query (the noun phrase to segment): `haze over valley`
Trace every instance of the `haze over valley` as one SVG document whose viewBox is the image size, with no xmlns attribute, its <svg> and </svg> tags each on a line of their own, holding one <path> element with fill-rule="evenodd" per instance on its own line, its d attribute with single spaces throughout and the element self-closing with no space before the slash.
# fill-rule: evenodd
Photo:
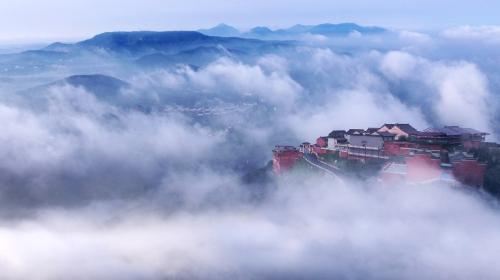
<svg viewBox="0 0 500 280">
<path fill-rule="evenodd" d="M 273 173 L 272 150 L 277 144 L 298 145 L 338 129 L 379 127 L 388 123 L 409 123 L 419 130 L 455 124 L 487 133 L 486 142 L 500 141 L 500 27 L 461 25 L 430 31 L 349 23 L 295 24 L 284 28 L 255 27 L 241 30 L 226 24 L 189 31 L 109 31 L 81 41 L 57 42 L 42 46 L 0 48 L 0 267 L 0 278 L 5 279 L 465 279 L 498 279 L 500 268 L 494 264 L 500 255 L 500 214 L 498 207 L 500 168 L 496 156 L 488 158 L 487 188 L 453 187 L 439 183 L 422 186 L 399 184 L 384 186 L 376 177 L 364 178 L 354 176 L 340 179 L 307 168 L 280 177 Z"/>
</svg>

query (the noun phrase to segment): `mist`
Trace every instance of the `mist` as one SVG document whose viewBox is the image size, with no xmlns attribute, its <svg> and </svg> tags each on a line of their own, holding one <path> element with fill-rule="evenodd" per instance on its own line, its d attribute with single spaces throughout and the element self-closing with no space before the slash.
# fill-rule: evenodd
<svg viewBox="0 0 500 280">
<path fill-rule="evenodd" d="M 476 196 L 445 186 L 410 187 L 406 186 L 383 187 L 371 186 L 367 189 L 359 182 L 338 183 L 329 178 L 296 178 L 292 181 L 301 183 L 280 182 L 279 190 L 263 203 L 256 206 L 242 204 L 221 209 L 217 207 L 200 210 L 186 210 L 165 216 L 158 208 L 141 203 L 123 205 L 111 203 L 90 206 L 76 211 L 53 210 L 40 212 L 35 220 L 19 221 L 4 224 L 0 234 L 1 245 L 0 264 L 4 277 L 49 279 L 70 277 L 76 279 L 95 278 L 155 279 L 172 278 L 209 279 L 300 278 L 304 277 L 352 279 L 419 279 L 423 277 L 435 279 L 468 279 L 478 277 L 482 279 L 495 279 L 499 272 L 495 264 L 500 240 L 497 233 L 500 228 L 498 209 Z M 198 190 L 200 186 L 190 186 Z"/>
<path fill-rule="evenodd" d="M 4 279 L 264 279 L 422 279 L 497 279 L 500 272 L 494 261 L 500 257 L 500 218 L 496 199 L 480 191 L 444 185 L 420 186 L 405 185 L 383 186 L 374 178 L 366 181 L 336 179 L 313 172 L 275 176 L 269 167 L 273 147 L 278 144 L 297 144 L 324 136 L 334 129 L 378 127 L 384 123 L 410 123 L 420 130 L 431 126 L 460 125 L 490 132 L 489 140 L 497 140 L 500 132 L 498 63 L 498 41 L 489 37 L 499 31 L 493 27 L 459 27 L 435 33 L 396 31 L 381 35 L 352 34 L 344 38 L 302 37 L 291 43 L 236 42 L 230 47 L 219 45 L 187 50 L 181 48 L 160 54 L 64 45 L 56 45 L 40 52 L 0 55 L 0 63 L 0 239 L 0 276 Z"/>
</svg>

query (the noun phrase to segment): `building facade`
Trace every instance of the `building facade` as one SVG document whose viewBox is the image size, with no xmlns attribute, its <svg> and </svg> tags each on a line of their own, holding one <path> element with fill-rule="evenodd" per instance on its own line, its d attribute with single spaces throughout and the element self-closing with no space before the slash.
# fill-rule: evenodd
<svg viewBox="0 0 500 280">
<path fill-rule="evenodd" d="M 296 148 L 292 146 L 276 146 L 273 152 L 273 171 L 277 174 L 281 174 L 286 171 L 290 170 L 295 165 L 297 161 L 303 157 L 303 153 L 302 153 Z"/>
</svg>

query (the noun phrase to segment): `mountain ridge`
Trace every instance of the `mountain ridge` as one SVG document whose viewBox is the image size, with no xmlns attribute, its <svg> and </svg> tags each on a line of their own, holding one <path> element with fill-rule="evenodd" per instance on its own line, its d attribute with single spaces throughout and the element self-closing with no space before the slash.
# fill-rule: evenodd
<svg viewBox="0 0 500 280">
<path fill-rule="evenodd" d="M 228 30 L 231 30 L 230 35 L 232 37 L 236 36 L 244 38 L 254 38 L 258 39 L 269 38 L 269 37 L 277 39 L 281 38 L 285 39 L 289 39 L 294 36 L 309 34 L 332 36 L 345 36 L 354 32 L 358 32 L 365 35 L 378 34 L 388 32 L 388 30 L 384 28 L 376 26 L 365 26 L 350 22 L 340 23 L 335 24 L 331 23 L 325 23 L 314 25 L 307 25 L 297 24 L 288 28 L 274 29 L 264 26 L 259 26 L 251 28 L 248 32 L 243 32 L 232 26 L 225 24 L 220 24 L 212 28 L 197 30 L 204 34 L 224 37 L 228 34 Z"/>
<path fill-rule="evenodd" d="M 67 51 L 88 50 L 92 51 L 101 50 L 117 54 L 126 54 L 134 56 L 141 56 L 154 53 L 161 52 L 165 54 L 173 54 L 202 47 L 215 47 L 222 46 L 228 49 L 254 49 L 275 43 L 282 44 L 286 42 L 278 42 L 264 41 L 250 38 L 228 37 L 209 36 L 196 31 L 132 31 L 130 32 L 107 32 L 96 35 L 93 37 L 73 44 L 53 43 L 42 50 L 48 51 Z"/>
</svg>

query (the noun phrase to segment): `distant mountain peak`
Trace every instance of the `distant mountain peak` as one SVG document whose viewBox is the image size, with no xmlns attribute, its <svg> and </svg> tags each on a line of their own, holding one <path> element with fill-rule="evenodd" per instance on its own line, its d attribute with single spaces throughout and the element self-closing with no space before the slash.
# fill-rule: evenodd
<svg viewBox="0 0 500 280">
<path fill-rule="evenodd" d="M 236 37 L 240 35 L 240 31 L 234 27 L 231 26 L 224 23 L 221 23 L 216 26 L 212 28 L 208 29 L 201 29 L 197 31 L 199 32 L 210 36 L 231 37 Z"/>
<path fill-rule="evenodd" d="M 50 91 L 54 87 L 59 87 L 69 85 L 78 88 L 82 88 L 88 92 L 91 93 L 100 99 L 107 100 L 112 100 L 121 94 L 122 90 L 132 87 L 129 83 L 111 76 L 100 74 L 90 74 L 88 75 L 74 75 L 46 84 L 27 89 L 19 92 L 21 94 L 26 95 L 36 96 L 36 98 L 44 98 Z"/>
<path fill-rule="evenodd" d="M 336 24 L 326 23 L 317 25 L 312 27 L 309 32 L 314 34 L 329 35 L 347 35 L 353 32 L 358 32 L 362 34 L 369 34 L 382 33 L 387 31 L 383 28 L 379 27 L 365 26 L 361 26 L 355 23 L 342 23 Z"/>
<path fill-rule="evenodd" d="M 387 31 L 384 28 L 371 26 L 362 26 L 355 23 L 346 22 L 348 23 L 340 23 L 336 24 L 330 23 L 326 23 L 315 25 L 307 25 L 297 24 L 289 28 L 275 30 L 271 30 L 270 28 L 261 26 L 253 28 L 248 32 L 244 34 L 246 37 L 257 38 L 262 37 L 278 39 L 289 39 L 302 34 L 314 34 L 328 36 L 345 36 L 355 32 L 368 35 L 373 34 L 383 33 Z"/>
<path fill-rule="evenodd" d="M 224 23 L 221 23 L 214 27 L 215 28 L 224 28 L 228 29 L 237 30 L 237 29 L 229 25 Z"/>
<path fill-rule="evenodd" d="M 89 74 L 87 75 L 73 75 L 65 78 L 63 81 L 74 86 L 83 86 L 85 87 L 92 84 L 96 84 L 101 85 L 105 84 L 109 86 L 117 87 L 127 87 L 130 85 L 126 82 L 111 76 L 100 74 Z"/>
<path fill-rule="evenodd" d="M 256 32 L 274 32 L 271 29 L 265 26 L 258 26 L 253 28 L 249 31 Z"/>
<path fill-rule="evenodd" d="M 287 29 L 286 30 L 290 32 L 295 32 L 299 33 L 306 32 L 311 28 L 311 26 L 299 24 L 297 24 Z"/>
<path fill-rule="evenodd" d="M 269 28 L 264 26 L 259 26 L 251 29 L 248 34 L 260 36 L 266 36 L 273 35 L 275 32 Z"/>
<path fill-rule="evenodd" d="M 132 31 L 130 32 L 108 32 L 99 34 L 90 39 L 77 43 L 80 45 L 96 45 L 96 46 L 113 44 L 127 45 L 147 44 L 160 44 L 168 42 L 174 42 L 190 41 L 194 39 L 202 39 L 208 36 L 195 31 L 163 31 L 159 32 L 153 31 Z"/>
<path fill-rule="evenodd" d="M 183 49 L 187 49 L 210 43 L 215 44 L 218 39 L 215 37 L 211 37 L 195 31 L 167 31 L 163 32 L 145 31 L 135 31 L 133 32 L 108 32 L 97 35 L 90 39 L 77 43 L 76 46 L 90 49 L 102 49 L 114 53 L 122 53 L 134 55 L 148 54 L 159 50 L 167 52 L 177 52 L 179 48 Z"/>
</svg>

